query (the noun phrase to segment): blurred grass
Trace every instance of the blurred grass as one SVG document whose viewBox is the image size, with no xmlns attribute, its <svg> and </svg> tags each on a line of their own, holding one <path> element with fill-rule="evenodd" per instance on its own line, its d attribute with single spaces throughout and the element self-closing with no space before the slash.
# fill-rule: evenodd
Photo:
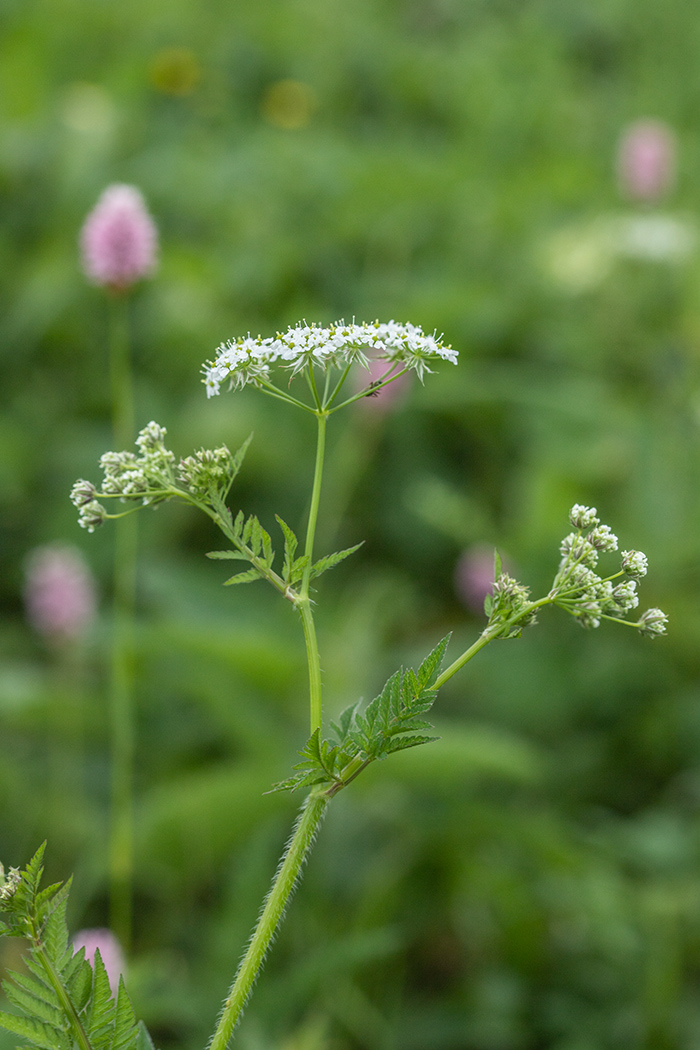
<svg viewBox="0 0 700 1050">
<path fill-rule="evenodd" d="M 696 253 L 676 262 L 600 257 L 596 231 L 611 217 L 649 213 L 619 200 L 612 166 L 616 142 L 627 121 L 648 115 L 669 121 L 679 138 L 679 185 L 657 211 L 698 224 L 699 14 L 691 0 L 602 2 L 482 0 L 288 0 L 274 4 L 141 0 L 5 0 L 0 9 L 0 367 L 3 376 L 0 427 L 0 847 L 4 863 L 20 864 L 46 836 L 51 877 L 76 872 L 74 926 L 104 923 L 107 772 L 105 676 L 112 536 L 79 534 L 67 493 L 76 476 L 96 477 L 96 460 L 110 446 L 104 300 L 79 274 L 76 235 L 105 184 L 125 180 L 140 185 L 161 231 L 161 272 L 133 298 L 139 425 L 154 417 L 167 426 L 176 452 L 256 435 L 235 495 L 245 511 L 302 525 L 308 493 L 312 435 L 308 422 L 248 391 L 205 402 L 197 371 L 221 339 L 249 331 L 267 334 L 299 319 L 397 317 L 446 333 L 462 360 L 411 389 L 396 413 L 360 405 L 331 431 L 323 544 L 365 542 L 361 552 L 322 581 L 317 599 L 329 713 L 378 688 L 399 662 L 418 659 L 450 628 L 458 641 L 474 638 L 482 622 L 459 604 L 453 566 L 465 546 L 495 543 L 526 583 L 547 586 L 571 502 L 595 503 L 623 541 L 651 558 L 642 600 L 671 614 L 670 637 L 654 644 L 605 627 L 591 636 L 551 615 L 520 641 L 490 649 L 443 692 L 438 713 L 442 743 L 394 758 L 337 800 L 239 1033 L 242 1049 L 430 1050 L 678 1050 L 698 1043 L 700 718 L 698 700 L 698 376 L 700 259 Z M 224 592 L 220 568 L 200 556 L 218 543 L 206 521 L 168 505 L 144 518 L 140 587 L 137 932 L 130 987 L 160 1046 L 195 1047 L 205 1040 L 287 833 L 295 802 L 261 793 L 287 770 L 305 736 L 304 653 L 292 612 L 258 587 Z M 67 684 L 22 618 L 23 561 L 31 547 L 58 537 L 78 544 L 101 581 L 103 609 L 74 684 Z M 58 798 L 50 777 L 57 760 L 65 777 Z"/>
</svg>

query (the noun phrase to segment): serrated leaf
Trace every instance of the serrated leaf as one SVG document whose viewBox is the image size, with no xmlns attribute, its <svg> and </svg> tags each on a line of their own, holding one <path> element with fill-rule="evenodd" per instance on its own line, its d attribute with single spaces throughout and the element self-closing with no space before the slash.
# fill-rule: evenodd
<svg viewBox="0 0 700 1050">
<path fill-rule="evenodd" d="M 234 480 L 241 468 L 248 448 L 253 438 L 253 434 L 252 432 L 237 451 L 233 455 L 231 459 L 230 478 L 231 483 Z"/>
<path fill-rule="evenodd" d="M 239 539 L 242 535 L 245 519 L 243 511 L 239 510 L 232 525 L 234 536 Z"/>
<path fill-rule="evenodd" d="M 275 515 L 277 521 L 283 533 L 285 542 L 284 561 L 284 577 L 286 581 L 289 579 L 294 561 L 294 557 L 298 544 L 298 540 L 293 531 L 279 515 Z"/>
<path fill-rule="evenodd" d="M 334 567 L 360 548 L 364 544 L 360 543 L 349 548 L 323 557 L 312 566 L 311 571 L 310 578 L 316 578 L 326 571 Z"/>
<path fill-rule="evenodd" d="M 149 1032 L 143 1021 L 139 1021 L 136 1042 L 136 1050 L 155 1050 L 155 1047 Z"/>
<path fill-rule="evenodd" d="M 62 1010 L 57 1006 L 47 1003 L 42 999 L 30 993 L 16 983 L 5 981 L 3 986 L 7 999 L 29 1017 L 38 1019 L 58 1029 L 63 1027 L 64 1016 Z"/>
<path fill-rule="evenodd" d="M 283 781 L 278 782 L 272 785 L 265 794 L 269 794 L 287 790 L 293 791 L 301 787 L 314 785 L 327 782 L 325 775 L 314 770 L 306 772 L 301 772 L 297 773 Z"/>
<path fill-rule="evenodd" d="M 67 901 L 65 897 L 54 906 L 46 921 L 43 938 L 47 952 L 51 958 L 58 962 L 66 952 L 68 947 L 68 932 L 65 918 Z"/>
<path fill-rule="evenodd" d="M 131 1003 L 122 978 L 120 976 L 117 996 L 113 1039 L 111 1045 L 111 1050 L 127 1050 L 136 1044 L 137 1028 L 136 1020 Z"/>
<path fill-rule="evenodd" d="M 225 550 L 221 551 L 213 551 L 207 552 L 205 556 L 213 560 L 249 560 L 246 554 L 236 550 Z"/>
<path fill-rule="evenodd" d="M 420 735 L 403 737 L 389 741 L 384 752 L 385 755 L 392 754 L 402 750 L 439 740 L 439 737 Z"/>
<path fill-rule="evenodd" d="M 223 585 L 228 586 L 252 582 L 255 580 L 263 578 L 260 573 L 256 568 L 253 568 L 237 574 L 225 581 Z"/>
<path fill-rule="evenodd" d="M 256 556 L 260 554 L 262 543 L 262 528 L 257 517 L 253 516 L 250 520 L 251 521 L 250 544 L 251 548 Z"/>
<path fill-rule="evenodd" d="M 62 1041 L 59 1034 L 51 1026 L 33 1018 L 18 1016 L 0 1012 L 0 1027 L 29 1041 L 41 1050 L 63 1050 Z"/>
<path fill-rule="evenodd" d="M 29 973 L 21 973 L 8 970 L 8 981 L 3 981 L 2 986 L 9 998 L 9 989 L 14 985 L 21 988 L 50 1007 L 57 1008 L 59 1004 L 55 990 L 36 977 Z"/>
<path fill-rule="evenodd" d="M 294 561 L 290 575 L 289 583 L 293 585 L 301 581 L 303 577 L 306 568 L 310 560 L 308 555 L 303 555 Z"/>
<path fill-rule="evenodd" d="M 431 686 L 439 674 L 444 655 L 450 640 L 452 634 L 448 634 L 439 642 L 421 664 L 418 670 L 417 675 L 420 685 L 422 689 Z"/>
<path fill-rule="evenodd" d="M 355 725 L 355 720 L 362 701 L 358 701 L 348 706 L 340 712 L 337 721 L 331 723 L 331 729 L 335 734 L 338 742 L 342 745 L 347 741 L 349 732 Z"/>
<path fill-rule="evenodd" d="M 100 954 L 99 949 L 96 949 L 92 966 L 94 974 L 91 999 L 87 1010 L 86 1025 L 87 1033 L 94 1050 L 105 1050 L 110 1044 L 112 1035 L 115 1006 L 112 996 L 109 978 Z"/>
</svg>

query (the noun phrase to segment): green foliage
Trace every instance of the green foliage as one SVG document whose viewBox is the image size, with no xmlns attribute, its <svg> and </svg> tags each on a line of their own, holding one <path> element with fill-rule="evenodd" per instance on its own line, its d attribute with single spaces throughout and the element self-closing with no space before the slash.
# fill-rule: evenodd
<svg viewBox="0 0 700 1050">
<path fill-rule="evenodd" d="M 433 685 L 439 674 L 441 665 L 450 638 L 448 634 L 423 661 L 417 671 L 401 668 L 390 677 L 379 695 L 372 700 L 362 713 L 362 700 L 345 708 L 332 726 L 335 742 L 322 740 L 320 729 L 313 733 L 300 753 L 302 761 L 294 766 L 295 775 L 273 786 L 273 791 L 292 790 L 305 786 L 327 785 L 334 791 L 342 789 L 373 761 L 386 758 L 390 754 L 437 740 L 419 731 L 433 728 L 432 724 L 421 717 L 431 709 L 437 695 Z"/>
<path fill-rule="evenodd" d="M 16 887 L 6 881 L 4 895 L 0 896 L 0 911 L 6 918 L 0 925 L 1 934 L 29 939 L 29 954 L 25 958 L 27 973 L 10 971 L 2 986 L 8 1001 L 21 1013 L 15 1015 L 0 1010 L 0 1027 L 21 1038 L 24 1044 L 43 1050 L 154 1050 L 145 1025 L 137 1022 L 122 978 L 114 1001 L 105 966 L 97 949 L 93 967 L 86 959 L 83 947 L 74 953 L 65 921 L 70 884 L 54 884 L 41 891 L 43 844 L 20 875 Z"/>
<path fill-rule="evenodd" d="M 236 545 L 236 549 L 208 552 L 206 557 L 216 560 L 246 560 L 252 563 L 252 568 L 237 574 L 224 581 L 225 586 L 247 583 L 260 579 L 268 579 L 277 585 L 283 582 L 285 590 L 293 588 L 301 582 L 309 561 L 307 554 L 295 558 L 299 540 L 291 529 L 277 514 L 276 517 L 284 536 L 284 559 L 281 578 L 272 569 L 275 556 L 270 535 L 261 525 L 254 514 L 247 518 L 240 510 L 233 522 L 231 539 Z M 337 565 L 361 547 L 361 543 L 341 551 L 323 557 L 312 564 L 309 578 L 314 579 Z"/>
</svg>

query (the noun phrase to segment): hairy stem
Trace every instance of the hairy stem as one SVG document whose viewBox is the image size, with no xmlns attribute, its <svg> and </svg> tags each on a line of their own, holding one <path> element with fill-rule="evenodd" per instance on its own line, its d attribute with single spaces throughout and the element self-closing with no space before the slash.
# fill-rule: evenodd
<svg viewBox="0 0 700 1050">
<path fill-rule="evenodd" d="M 328 795 L 311 792 L 302 809 L 278 869 L 247 950 L 240 964 L 216 1028 L 209 1045 L 209 1050 L 226 1050 L 276 931 L 283 917 L 288 902 L 300 875 L 303 864 L 312 845 L 329 801 Z"/>
</svg>

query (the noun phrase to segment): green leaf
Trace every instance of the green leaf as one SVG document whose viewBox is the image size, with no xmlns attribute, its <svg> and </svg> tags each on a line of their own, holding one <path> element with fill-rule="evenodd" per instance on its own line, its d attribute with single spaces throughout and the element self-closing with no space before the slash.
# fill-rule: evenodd
<svg viewBox="0 0 700 1050">
<path fill-rule="evenodd" d="M 334 567 L 360 548 L 364 544 L 360 543 L 350 548 L 325 556 L 313 564 L 311 571 L 311 579 L 316 578 L 326 571 Z"/>
<path fill-rule="evenodd" d="M 93 969 L 94 973 L 91 1000 L 88 1007 L 86 1019 L 86 1028 L 88 1036 L 94 1050 L 105 1050 L 110 1045 L 115 1011 L 115 1004 L 112 998 L 110 982 L 98 948 L 94 955 Z"/>
<path fill-rule="evenodd" d="M 205 557 L 215 560 L 249 560 L 247 555 L 237 550 L 225 550 L 221 551 L 211 551 L 206 553 Z"/>
<path fill-rule="evenodd" d="M 255 567 L 237 574 L 225 581 L 223 585 L 228 586 L 252 582 L 255 580 L 263 578 L 260 573 Z"/>
<path fill-rule="evenodd" d="M 283 570 L 282 575 L 286 583 L 292 583 L 292 576 L 295 564 L 294 557 L 298 544 L 297 537 L 291 529 L 283 520 L 279 515 L 275 515 L 277 521 L 283 533 L 285 542 Z"/>
<path fill-rule="evenodd" d="M 421 664 L 417 675 L 421 688 L 425 688 L 433 684 L 439 675 L 443 659 L 451 637 L 450 633 L 441 640 Z"/>
<path fill-rule="evenodd" d="M 230 472 L 230 483 L 234 480 L 241 468 L 248 448 L 253 438 L 253 433 L 251 433 L 241 446 L 232 457 Z"/>
<path fill-rule="evenodd" d="M 3 981 L 3 989 L 9 1002 L 20 1009 L 29 1017 L 35 1018 L 60 1029 L 63 1025 L 63 1015 L 59 1006 L 47 1003 L 44 999 L 38 997 L 28 992 L 16 982 Z"/>
<path fill-rule="evenodd" d="M 402 737 L 397 739 L 393 739 L 387 746 L 383 754 L 383 756 L 423 744 L 437 741 L 441 738 L 435 736 L 415 735 L 416 736 Z"/>
<path fill-rule="evenodd" d="M 239 510 L 234 521 L 232 526 L 234 535 L 237 539 L 241 538 L 243 531 L 245 519 L 243 511 Z"/>
<path fill-rule="evenodd" d="M 136 1020 L 131 1003 L 122 978 L 120 977 L 117 997 L 113 1039 L 111 1045 L 111 1050 L 127 1050 L 136 1044 L 137 1032 Z"/>
<path fill-rule="evenodd" d="M 136 1043 L 136 1050 L 155 1050 L 155 1047 L 150 1035 L 143 1021 L 139 1021 Z"/>
<path fill-rule="evenodd" d="M 42 1050 L 64 1050 L 60 1036 L 51 1026 L 40 1021 L 29 1017 L 21 1017 L 0 1011 L 0 1027 L 31 1042 Z"/>
</svg>

